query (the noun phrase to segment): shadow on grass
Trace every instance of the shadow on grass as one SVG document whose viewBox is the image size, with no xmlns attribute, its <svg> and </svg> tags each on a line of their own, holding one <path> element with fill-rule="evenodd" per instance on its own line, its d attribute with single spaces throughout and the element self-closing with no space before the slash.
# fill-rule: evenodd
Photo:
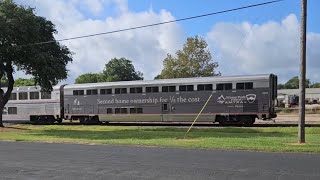
<svg viewBox="0 0 320 180">
<path fill-rule="evenodd" d="M 60 138 L 76 139 L 91 140 L 101 140 L 124 139 L 133 139 L 148 140 L 153 139 L 176 138 L 180 138 L 185 136 L 186 129 L 160 128 L 154 129 L 124 129 L 108 131 L 101 131 L 79 130 L 45 130 L 31 133 L 37 136 Z M 293 134 L 280 132 L 263 132 L 253 129 L 245 129 L 229 128 L 227 129 L 212 129 L 204 131 L 200 129 L 195 129 L 188 133 L 188 138 L 208 138 L 212 137 L 227 138 L 244 138 L 267 137 L 290 137 L 294 136 Z"/>
</svg>

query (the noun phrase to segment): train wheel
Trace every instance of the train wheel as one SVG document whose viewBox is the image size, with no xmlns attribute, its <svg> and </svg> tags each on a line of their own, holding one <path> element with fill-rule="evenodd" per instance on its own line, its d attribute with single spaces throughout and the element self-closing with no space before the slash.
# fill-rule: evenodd
<svg viewBox="0 0 320 180">
<path fill-rule="evenodd" d="M 223 116 L 219 117 L 219 124 L 222 126 L 231 126 L 237 124 L 235 122 L 229 119 L 230 117 L 222 117 Z M 231 117 L 231 118 L 235 118 L 233 117 Z"/>
<path fill-rule="evenodd" d="M 50 125 L 54 124 L 55 120 L 54 116 L 48 116 L 46 117 L 48 122 Z"/>
<path fill-rule="evenodd" d="M 61 124 L 62 123 L 62 119 L 60 118 L 58 119 L 57 120 L 58 124 Z"/>
<path fill-rule="evenodd" d="M 81 117 L 79 119 L 80 124 L 83 124 L 81 125 L 85 124 L 85 118 Z"/>
<path fill-rule="evenodd" d="M 243 119 L 244 117 L 243 121 L 243 125 L 248 127 L 253 126 L 253 125 L 255 122 L 255 117 L 253 116 L 244 116 Z"/>
</svg>

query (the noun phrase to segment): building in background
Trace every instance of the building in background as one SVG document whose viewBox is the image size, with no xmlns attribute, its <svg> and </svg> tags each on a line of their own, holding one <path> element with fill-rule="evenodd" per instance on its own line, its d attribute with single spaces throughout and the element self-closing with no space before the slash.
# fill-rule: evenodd
<svg viewBox="0 0 320 180">
<path fill-rule="evenodd" d="M 278 92 L 277 101 L 278 99 L 278 106 L 287 107 L 291 107 L 298 106 L 299 100 L 299 89 L 279 89 Z M 320 102 L 320 88 L 306 88 L 306 104 L 319 104 Z"/>
</svg>

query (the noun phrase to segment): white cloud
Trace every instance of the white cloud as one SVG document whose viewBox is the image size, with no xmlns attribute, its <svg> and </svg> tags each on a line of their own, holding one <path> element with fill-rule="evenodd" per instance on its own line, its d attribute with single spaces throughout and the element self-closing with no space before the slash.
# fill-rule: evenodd
<svg viewBox="0 0 320 180">
<path fill-rule="evenodd" d="M 93 12 L 95 14 L 99 14 L 103 9 L 103 1 L 101 0 L 84 0 L 83 3 L 84 1 L 84 5 L 88 6 L 90 8 L 91 12 Z"/>
<path fill-rule="evenodd" d="M 249 22 L 237 23 L 220 22 L 214 25 L 206 37 L 215 61 L 219 62 L 219 70 L 224 75 L 254 74 L 273 73 L 278 75 L 281 82 L 286 81 L 290 78 L 299 74 L 299 24 L 297 18 L 294 14 L 290 14 L 280 22 L 271 21 L 260 24 L 253 24 Z M 183 32 L 179 24 L 173 23 L 159 26 L 81 39 L 62 42 L 74 52 L 74 62 L 67 67 L 70 69 L 68 83 L 72 83 L 77 76 L 84 73 L 101 71 L 109 59 L 123 57 L 132 60 L 137 70 L 142 71 L 146 79 L 152 79 L 162 70 L 162 62 L 167 53 L 174 54 L 177 49 L 181 49 L 183 41 Z M 155 12 L 150 7 L 147 11 L 134 12 L 130 11 L 126 0 L 54 0 L 29 0 L 25 1 L 17 0 L 17 2 L 35 7 L 38 15 L 45 16 L 55 24 L 59 33 L 56 38 L 61 39 L 109 31 L 166 21 L 175 19 L 171 13 L 166 10 Z M 307 33 L 307 77 L 313 81 L 320 81 L 319 60 L 320 55 L 320 33 Z M 111 16 L 103 15 L 108 10 L 118 12 Z"/>
<path fill-rule="evenodd" d="M 296 15 L 290 14 L 280 22 L 276 22 L 272 21 L 261 24 L 252 24 L 248 22 L 244 22 L 239 24 L 233 23 L 218 23 L 214 25 L 212 29 L 207 35 L 208 42 L 213 52 L 215 52 L 217 56 L 216 61 L 218 61 L 220 65 L 220 70 L 223 75 L 250 74 L 274 73 L 279 75 L 280 81 L 286 81 L 290 78 L 299 74 L 299 68 L 300 54 L 299 56 L 300 41 L 299 36 L 300 27 Z M 319 61 L 320 53 L 319 48 L 320 50 L 320 34 L 308 33 L 307 38 L 307 66 L 307 77 L 313 81 L 320 81 L 320 71 L 318 71 L 320 65 Z"/>
<path fill-rule="evenodd" d="M 178 24 L 173 23 L 165 25 L 116 33 L 93 37 L 61 42 L 68 47 L 71 51 L 75 53 L 73 57 L 74 61 L 68 66 L 69 74 L 68 83 L 73 83 L 75 78 L 79 75 L 84 73 L 101 71 L 106 63 L 111 59 L 124 57 L 133 61 L 136 69 L 144 73 L 145 79 L 150 79 L 159 74 L 162 68 L 162 62 L 167 53 L 174 53 L 178 48 L 182 46 L 182 31 Z M 36 7 L 36 11 L 38 15 L 45 16 L 55 24 L 59 34 L 56 35 L 56 39 L 61 39 L 116 30 L 166 21 L 175 19 L 169 11 L 162 10 L 158 13 L 151 10 L 139 12 L 129 12 L 127 6 L 127 2 L 122 0 L 106 0 L 84 1 L 74 0 L 70 1 L 62 0 L 51 1 L 29 0 L 25 4 Z M 102 19 L 90 19 L 84 14 L 97 14 L 111 4 L 115 5 L 121 14 L 111 17 L 106 17 Z M 88 9 L 91 12 L 83 12 L 78 8 L 84 4 L 90 5 Z"/>
</svg>

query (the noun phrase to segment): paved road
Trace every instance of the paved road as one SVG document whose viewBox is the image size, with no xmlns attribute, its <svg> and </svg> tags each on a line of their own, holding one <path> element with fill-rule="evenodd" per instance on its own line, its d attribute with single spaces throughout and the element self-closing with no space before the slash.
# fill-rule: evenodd
<svg viewBox="0 0 320 180">
<path fill-rule="evenodd" d="M 189 180 L 214 179 L 222 180 L 225 179 L 260 179 L 273 180 L 271 179 L 285 180 L 320 179 L 320 155 L 310 154 L 296 154 L 245 152 L 236 151 L 200 150 L 193 150 L 169 148 L 145 147 L 116 146 L 112 145 L 82 145 L 33 143 L 11 142 L 0 142 L 0 179 L 87 179 L 159 179 L 191 179 Z"/>
</svg>

